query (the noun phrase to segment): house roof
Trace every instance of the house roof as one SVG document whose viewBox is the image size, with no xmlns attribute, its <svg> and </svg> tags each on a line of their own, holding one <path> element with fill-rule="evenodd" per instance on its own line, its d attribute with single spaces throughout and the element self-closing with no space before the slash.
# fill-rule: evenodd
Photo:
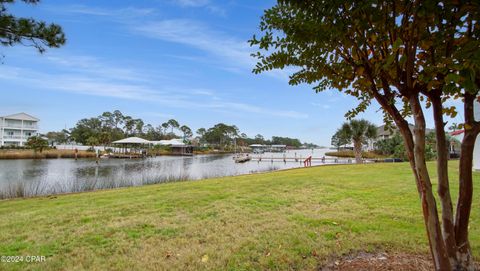
<svg viewBox="0 0 480 271">
<path fill-rule="evenodd" d="M 39 119 L 23 112 L 19 113 L 10 115 L 4 116 L 1 118 L 10 119 L 20 120 L 35 121 L 39 121 Z"/>
<path fill-rule="evenodd" d="M 137 137 L 131 137 L 127 138 L 119 140 L 118 140 L 111 143 L 118 144 L 150 144 L 151 142 L 147 140 Z"/>
<path fill-rule="evenodd" d="M 377 127 L 377 137 L 388 136 L 393 135 L 398 129 L 394 124 L 391 129 L 386 129 L 386 125 L 382 125 Z M 428 134 L 434 132 L 434 129 L 432 129 L 426 128 L 425 130 L 426 134 Z M 413 132 L 414 126 L 415 125 L 409 124 L 409 127 L 412 132 Z"/>
<path fill-rule="evenodd" d="M 165 140 L 155 141 L 151 141 L 152 144 L 157 145 L 167 145 L 178 146 L 182 146 L 187 145 L 182 141 L 184 140 L 178 139 L 172 139 L 170 140 Z"/>
<path fill-rule="evenodd" d="M 258 147 L 266 147 L 264 145 L 260 144 L 252 144 L 249 146 L 253 148 Z"/>
<path fill-rule="evenodd" d="M 449 134 L 452 136 L 459 135 L 465 132 L 463 131 L 465 130 L 456 130 L 458 131 L 454 131 Z"/>
</svg>

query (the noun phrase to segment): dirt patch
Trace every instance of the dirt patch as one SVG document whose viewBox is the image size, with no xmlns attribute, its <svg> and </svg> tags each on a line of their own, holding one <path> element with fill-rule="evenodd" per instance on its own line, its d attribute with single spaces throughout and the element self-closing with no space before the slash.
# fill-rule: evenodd
<svg viewBox="0 0 480 271">
<path fill-rule="evenodd" d="M 325 265 L 319 268 L 320 271 L 335 271 L 339 270 L 346 271 L 388 271 L 427 271 L 434 270 L 433 264 L 430 257 L 426 255 L 417 254 L 395 253 L 388 253 L 384 252 L 380 253 L 370 253 L 360 252 L 358 253 L 352 254 L 331 260 Z"/>
</svg>

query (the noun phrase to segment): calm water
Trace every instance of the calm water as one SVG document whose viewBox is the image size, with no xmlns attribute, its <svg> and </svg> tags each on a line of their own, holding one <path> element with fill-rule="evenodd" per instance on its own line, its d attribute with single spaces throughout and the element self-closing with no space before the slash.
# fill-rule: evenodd
<svg viewBox="0 0 480 271">
<path fill-rule="evenodd" d="M 270 157 L 283 157 L 283 153 L 264 153 L 262 162 L 252 161 L 244 163 L 235 163 L 232 155 L 197 155 L 190 157 L 164 156 L 144 159 L 101 159 L 98 165 L 92 159 L 80 159 L 76 161 L 72 159 L 26 160 L 0 160 L 0 189 L 1 197 L 5 198 L 19 196 L 28 196 L 85 191 L 98 189 L 140 185 L 182 180 L 195 180 L 213 177 L 218 177 L 269 171 L 304 166 L 299 162 L 284 162 L 280 160 L 272 162 Z M 316 149 L 314 150 L 290 150 L 284 154 L 288 157 L 300 157 L 304 158 L 310 155 L 321 158 L 328 149 Z M 321 161 L 313 161 L 313 165 L 322 164 Z"/>
</svg>

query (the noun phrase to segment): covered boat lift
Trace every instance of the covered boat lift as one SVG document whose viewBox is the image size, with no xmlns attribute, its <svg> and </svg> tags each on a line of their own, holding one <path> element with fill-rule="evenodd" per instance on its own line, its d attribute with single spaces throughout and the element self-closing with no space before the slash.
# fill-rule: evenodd
<svg viewBox="0 0 480 271">
<path fill-rule="evenodd" d="M 120 152 L 115 152 L 108 156 L 116 158 L 138 158 L 146 156 L 147 150 L 152 143 L 150 141 L 137 137 L 131 137 L 123 139 L 112 142 L 111 144 L 120 145 Z"/>
</svg>

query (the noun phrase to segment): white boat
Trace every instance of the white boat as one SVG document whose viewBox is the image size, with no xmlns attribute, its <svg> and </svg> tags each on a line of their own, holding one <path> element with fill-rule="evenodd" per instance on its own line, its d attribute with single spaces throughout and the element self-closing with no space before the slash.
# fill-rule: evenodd
<svg viewBox="0 0 480 271">
<path fill-rule="evenodd" d="M 235 162 L 238 163 L 243 163 L 251 160 L 251 158 L 248 154 L 244 155 L 246 154 L 242 154 L 240 155 L 236 155 L 234 158 Z"/>
</svg>

